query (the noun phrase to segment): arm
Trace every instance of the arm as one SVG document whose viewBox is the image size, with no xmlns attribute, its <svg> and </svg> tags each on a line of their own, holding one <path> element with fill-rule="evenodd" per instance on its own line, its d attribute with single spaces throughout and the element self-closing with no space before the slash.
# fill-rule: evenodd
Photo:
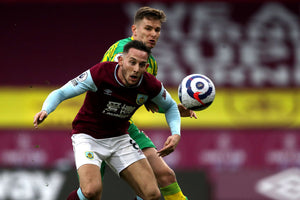
<svg viewBox="0 0 300 200">
<path fill-rule="evenodd" d="M 46 117 L 52 112 L 54 111 L 59 104 L 65 100 L 79 95 L 89 90 L 94 91 L 98 90 L 93 81 L 89 70 L 88 70 L 76 78 L 70 81 L 60 88 L 55 90 L 50 93 L 44 102 L 42 108 L 42 110 L 35 115 L 33 123 L 36 129 L 38 125 L 43 122 Z"/>
<path fill-rule="evenodd" d="M 189 109 L 185 107 L 180 103 L 179 102 L 178 107 L 181 117 L 188 117 L 197 119 L 197 117 L 196 113 L 192 110 Z"/>
<path fill-rule="evenodd" d="M 159 156 L 165 156 L 169 154 L 174 151 L 180 140 L 180 134 L 181 122 L 180 115 L 176 102 L 171 98 L 170 94 L 166 91 L 164 87 L 162 86 L 161 92 L 154 98 L 151 100 L 166 112 L 165 113 L 166 120 L 170 128 L 172 135 L 168 137 L 162 149 L 158 151 Z"/>
<path fill-rule="evenodd" d="M 197 119 L 197 117 L 196 113 L 192 110 L 189 109 L 185 107 L 180 103 L 177 105 L 180 113 L 181 118 L 182 117 L 188 117 Z M 162 113 L 163 113 L 165 112 L 154 103 L 150 101 L 148 102 L 144 105 L 147 110 L 147 111 L 151 111 L 153 113 L 157 112 Z"/>
</svg>

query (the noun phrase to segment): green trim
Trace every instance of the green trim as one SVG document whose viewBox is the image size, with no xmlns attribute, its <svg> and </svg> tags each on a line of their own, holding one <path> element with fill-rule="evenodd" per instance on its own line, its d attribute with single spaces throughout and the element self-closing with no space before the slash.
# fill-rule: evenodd
<svg viewBox="0 0 300 200">
<path fill-rule="evenodd" d="M 175 182 L 165 187 L 161 188 L 160 189 L 161 192 L 163 196 L 166 196 L 175 194 L 181 191 L 181 190 L 177 182 Z"/>
</svg>

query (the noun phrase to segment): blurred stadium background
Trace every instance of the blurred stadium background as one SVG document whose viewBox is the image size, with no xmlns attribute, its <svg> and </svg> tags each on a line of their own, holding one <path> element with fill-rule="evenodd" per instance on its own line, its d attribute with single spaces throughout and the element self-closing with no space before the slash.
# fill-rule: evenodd
<svg viewBox="0 0 300 200">
<path fill-rule="evenodd" d="M 62 103 L 57 109 L 37 131 L 32 127 L 33 115 L 40 110 L 42 103 L 50 91 L 58 87 L 100 61 L 106 49 L 117 40 L 130 36 L 130 27 L 133 15 L 138 7 L 145 5 L 163 9 L 167 13 L 168 21 L 164 24 L 160 40 L 153 52 L 158 61 L 159 67 L 158 77 L 171 92 L 172 96 L 178 101 L 177 86 L 183 77 L 192 73 L 201 73 L 210 77 L 216 85 L 216 99 L 209 109 L 197 113 L 199 119 L 182 119 L 182 139 L 176 151 L 165 159 L 174 170 L 185 194 L 192 200 L 300 200 L 300 116 L 299 112 L 300 92 L 300 4 L 298 0 L 259 1 L 243 0 L 221 1 L 174 1 L 170 0 L 150 1 L 84 0 L 0 0 L 0 65 L 0 200 L 63 200 L 78 184 L 74 163 L 70 135 L 71 123 L 83 100 L 84 95 Z M 168 129 L 161 115 L 148 113 L 143 108 L 133 117 L 136 124 L 147 133 L 160 148 L 168 135 Z M 132 191 L 124 182 L 108 171 L 104 181 L 104 200 L 133 199 L 134 195 Z"/>
</svg>

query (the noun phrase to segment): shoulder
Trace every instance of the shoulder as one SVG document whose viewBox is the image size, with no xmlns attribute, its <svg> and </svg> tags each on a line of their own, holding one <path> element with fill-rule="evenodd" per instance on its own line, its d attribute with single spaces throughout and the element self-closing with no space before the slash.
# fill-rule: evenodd
<svg viewBox="0 0 300 200">
<path fill-rule="evenodd" d="M 91 73 L 93 70 L 93 72 L 98 71 L 110 71 L 111 69 L 115 69 L 114 68 L 117 64 L 117 62 L 113 62 L 108 61 L 104 62 L 98 63 L 97 64 L 90 68 Z"/>
<path fill-rule="evenodd" d="M 123 52 L 124 47 L 130 40 L 131 42 L 131 38 L 129 36 L 128 38 L 122 39 L 116 42 L 111 46 L 110 47 L 106 52 L 102 60 L 102 62 L 109 61 L 113 61 L 115 60 L 115 56 L 118 54 L 124 53 Z"/>
<path fill-rule="evenodd" d="M 131 39 L 133 38 L 130 37 L 122 39 L 117 42 L 119 46 L 123 47 L 129 42 L 133 40 Z"/>
<path fill-rule="evenodd" d="M 110 50 L 112 50 L 116 52 L 117 53 L 123 52 L 123 49 L 126 44 L 130 41 L 131 41 L 131 39 L 129 36 L 128 38 L 122 39 L 113 44 L 109 49 Z"/>
<path fill-rule="evenodd" d="M 94 82 L 98 83 L 99 81 L 99 80 L 103 79 L 111 74 L 113 75 L 113 73 L 117 64 L 116 62 L 103 62 L 99 63 L 90 68 L 90 72 L 92 77 L 94 81 Z"/>
<path fill-rule="evenodd" d="M 147 72 L 145 72 L 144 75 L 144 80 L 149 88 L 154 90 L 158 89 L 156 90 L 160 90 L 162 85 L 160 81 L 153 75 Z"/>
</svg>

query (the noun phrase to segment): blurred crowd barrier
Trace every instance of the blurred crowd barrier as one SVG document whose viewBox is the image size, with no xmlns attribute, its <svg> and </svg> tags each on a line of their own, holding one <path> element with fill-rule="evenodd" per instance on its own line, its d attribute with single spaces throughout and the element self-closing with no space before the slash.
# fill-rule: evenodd
<svg viewBox="0 0 300 200">
<path fill-rule="evenodd" d="M 158 77 L 170 92 L 173 98 L 178 102 L 177 88 L 182 78 L 189 74 L 196 73 L 204 74 L 212 79 L 216 87 L 216 99 L 207 110 L 197 112 L 198 119 L 182 118 L 182 139 L 175 152 L 165 158 L 166 162 L 177 172 L 180 184 L 190 199 L 217 200 L 300 200 L 300 169 L 300 116 L 299 112 L 300 60 L 300 3 L 296 1 L 224 1 L 216 2 L 196 1 L 124 2 L 113 1 L 109 3 L 92 1 L 83 3 L 79 0 L 74 3 L 68 1 L 43 3 L 42 2 L 8 1 L 0 1 L 0 29 L 1 80 L 0 84 L 0 200 L 61 200 L 78 185 L 70 136 L 71 123 L 83 101 L 84 95 L 66 101 L 57 108 L 37 130 L 32 127 L 33 115 L 40 110 L 43 102 L 50 91 L 64 84 L 100 61 L 107 48 L 116 41 L 131 35 L 130 30 L 134 13 L 140 6 L 147 5 L 162 9 L 166 12 L 168 20 L 163 26 L 161 37 L 153 53 L 157 60 L 159 68 Z M 142 107 L 132 119 L 152 139 L 159 149 L 169 134 L 163 115 L 149 113 Z M 126 185 L 109 171 L 103 199 L 118 199 L 135 195 Z M 117 193 L 112 191 L 114 185 L 124 192 Z M 7 192 L 10 188 L 14 188 L 12 192 Z"/>
</svg>

